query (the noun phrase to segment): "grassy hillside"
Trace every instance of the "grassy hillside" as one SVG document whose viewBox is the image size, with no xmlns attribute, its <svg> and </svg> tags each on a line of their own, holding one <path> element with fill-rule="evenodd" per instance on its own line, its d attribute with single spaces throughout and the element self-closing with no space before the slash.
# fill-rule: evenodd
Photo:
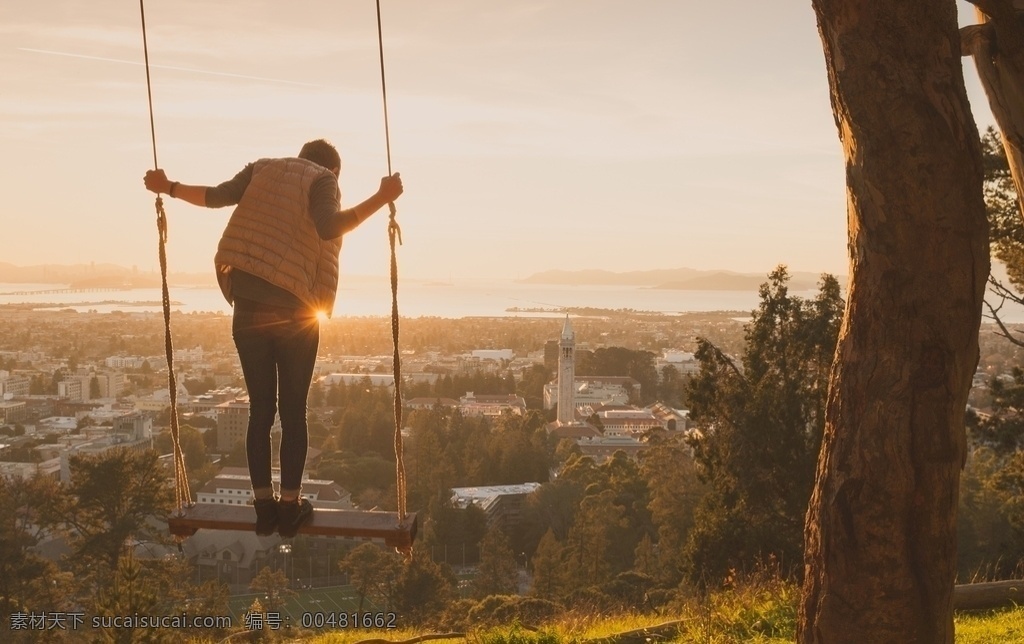
<svg viewBox="0 0 1024 644">
<path fill-rule="evenodd" d="M 369 642 L 472 642 L 479 644 L 644 644 L 648 642 L 687 642 L 713 644 L 752 643 L 769 644 L 795 641 L 799 587 L 769 578 L 704 596 L 685 598 L 658 614 L 600 614 L 577 608 L 545 624 L 531 625 L 519 624 L 511 620 L 495 624 L 496 611 L 492 616 L 474 614 L 474 621 L 469 628 L 440 624 L 427 628 L 402 627 L 388 630 L 338 629 L 318 633 L 293 628 L 277 632 L 280 641 L 314 644 L 352 644 Z M 1024 644 L 1024 607 L 980 613 L 963 613 L 956 616 L 956 643 L 961 644 Z"/>
</svg>

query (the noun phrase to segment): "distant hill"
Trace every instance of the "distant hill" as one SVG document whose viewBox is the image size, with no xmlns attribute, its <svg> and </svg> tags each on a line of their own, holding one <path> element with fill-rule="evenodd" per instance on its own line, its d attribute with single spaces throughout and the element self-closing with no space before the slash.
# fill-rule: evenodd
<svg viewBox="0 0 1024 644">
<path fill-rule="evenodd" d="M 741 274 L 721 271 L 680 281 L 666 283 L 653 287 L 657 289 L 690 290 L 714 290 L 725 291 L 729 290 L 746 291 L 757 291 L 763 283 L 767 282 L 767 276 L 747 274 Z M 805 276 L 806 274 L 801 273 L 791 276 L 789 287 L 792 291 L 812 290 L 816 288 L 819 276 Z"/>
<path fill-rule="evenodd" d="M 81 288 L 117 287 L 148 288 L 159 286 L 161 277 L 158 272 L 140 270 L 107 263 L 75 264 L 71 265 L 47 264 L 28 266 L 18 266 L 8 263 L 0 262 L 0 283 L 26 283 L 70 285 Z M 178 286 L 213 286 L 217 283 L 212 268 L 208 273 L 170 273 L 167 280 L 170 284 Z"/>
<path fill-rule="evenodd" d="M 665 269 L 625 272 L 620 273 L 594 269 L 573 271 L 557 270 L 552 270 L 534 274 L 521 280 L 522 283 L 545 284 L 598 285 L 616 285 L 655 286 L 666 282 L 687 280 L 698 276 L 706 272 L 694 269 L 684 268 Z"/>
<path fill-rule="evenodd" d="M 746 273 L 718 270 L 700 270 L 688 268 L 679 268 L 617 273 L 603 270 L 583 270 L 575 271 L 553 270 L 534 274 L 520 281 L 524 283 L 541 284 L 584 285 L 614 285 L 683 290 L 727 290 L 756 291 L 767 279 L 767 274 Z M 794 291 L 815 289 L 821 274 L 808 272 L 793 272 L 791 276 L 790 286 Z M 845 277 L 839 277 L 840 284 L 845 284 Z"/>
</svg>

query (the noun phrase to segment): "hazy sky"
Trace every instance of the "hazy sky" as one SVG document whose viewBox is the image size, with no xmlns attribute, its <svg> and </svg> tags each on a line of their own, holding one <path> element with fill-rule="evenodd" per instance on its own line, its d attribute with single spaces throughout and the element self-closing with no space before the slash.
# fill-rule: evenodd
<svg viewBox="0 0 1024 644">
<path fill-rule="evenodd" d="M 393 167 L 403 175 L 407 193 L 397 204 L 405 242 L 399 257 L 402 276 L 421 278 L 516 277 L 547 269 L 603 268 L 618 271 L 686 266 L 764 272 L 783 262 L 793 270 L 847 272 L 843 163 L 832 115 L 820 41 L 810 0 L 740 0 L 729 5 L 687 0 L 608 1 L 604 0 L 382 0 Z M 110 262 L 147 269 L 157 267 L 153 198 L 142 186 L 142 175 L 153 165 L 138 2 L 126 0 L 2 0 L 0 12 L 0 261 L 16 264 Z M 305 139 L 328 137 L 341 150 L 343 203 L 351 205 L 371 194 L 386 169 L 374 0 L 179 0 L 148 2 L 146 10 L 159 162 L 173 181 L 216 185 L 259 156 L 294 156 Z M 171 271 L 211 271 L 213 252 L 231 209 L 206 210 L 168 199 Z M 346 237 L 341 256 L 344 273 L 387 274 L 387 216 L 383 212 Z M 964 59 L 974 112 L 982 127 L 992 122 L 969 61 Z M 971 6 L 960 2 L 961 23 L 974 22 Z"/>
</svg>

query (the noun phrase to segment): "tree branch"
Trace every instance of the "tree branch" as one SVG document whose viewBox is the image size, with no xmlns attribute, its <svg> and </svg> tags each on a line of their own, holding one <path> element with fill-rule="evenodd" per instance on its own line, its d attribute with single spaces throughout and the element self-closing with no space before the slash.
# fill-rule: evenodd
<svg viewBox="0 0 1024 644">
<path fill-rule="evenodd" d="M 997 307 L 992 304 L 986 299 L 984 303 L 989 310 L 990 314 L 985 316 L 995 322 L 1001 331 L 996 334 L 1000 335 L 1015 345 L 1024 348 L 1024 341 L 1015 338 L 999 316 L 999 312 L 1008 299 L 1019 304 L 1024 304 L 1024 299 L 1015 295 L 1013 292 L 1000 282 L 990 276 L 989 283 L 993 293 L 1000 298 L 1000 302 Z"/>
<path fill-rule="evenodd" d="M 745 384 L 747 384 L 746 378 L 744 376 L 729 356 L 723 352 L 720 348 L 705 337 L 698 337 L 698 340 L 701 340 L 711 348 L 718 359 L 728 365 L 737 377 Z"/>
</svg>

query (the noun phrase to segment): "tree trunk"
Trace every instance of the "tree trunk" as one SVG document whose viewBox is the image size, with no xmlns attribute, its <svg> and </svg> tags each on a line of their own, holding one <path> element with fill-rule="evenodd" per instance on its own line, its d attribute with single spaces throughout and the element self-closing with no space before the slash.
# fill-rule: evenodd
<svg viewBox="0 0 1024 644">
<path fill-rule="evenodd" d="M 850 274 L 847 308 L 831 376 L 822 449 L 805 531 L 805 577 L 798 638 L 803 643 L 953 643 L 952 601 L 956 566 L 955 522 L 960 471 L 965 457 L 964 413 L 972 375 L 979 359 L 978 334 L 985 283 L 989 267 L 979 137 L 969 109 L 963 81 L 955 0 L 813 0 L 824 47 L 834 111 L 847 167 Z"/>
<path fill-rule="evenodd" d="M 1018 205 L 1024 203 L 1024 124 L 1024 34 L 1013 6 L 1007 3 L 992 3 L 998 10 L 992 20 L 978 8 L 975 13 L 980 24 L 961 28 L 961 42 L 962 54 L 972 56 L 991 111 L 1001 132 L 1001 139 L 1011 173 L 1018 195 Z"/>
</svg>

